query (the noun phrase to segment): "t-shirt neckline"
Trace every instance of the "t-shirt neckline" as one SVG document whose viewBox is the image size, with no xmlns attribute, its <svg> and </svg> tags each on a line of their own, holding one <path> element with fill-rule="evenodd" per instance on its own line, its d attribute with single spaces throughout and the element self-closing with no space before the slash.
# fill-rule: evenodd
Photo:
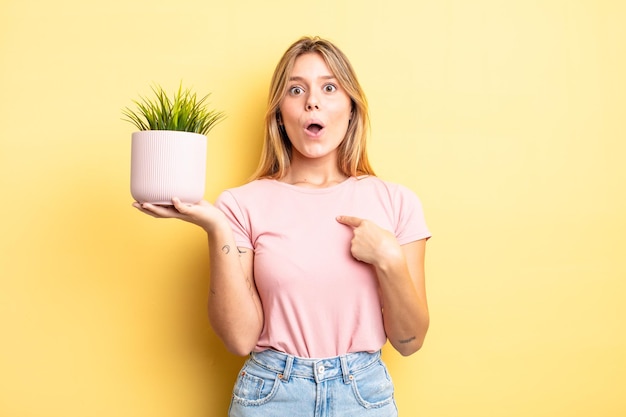
<svg viewBox="0 0 626 417">
<path fill-rule="evenodd" d="M 357 177 L 351 176 L 341 182 L 327 187 L 316 188 L 303 186 L 295 185 L 280 181 L 276 179 L 265 179 L 278 186 L 289 189 L 293 191 L 309 194 L 322 194 L 331 193 L 344 187 L 358 179 Z"/>
</svg>

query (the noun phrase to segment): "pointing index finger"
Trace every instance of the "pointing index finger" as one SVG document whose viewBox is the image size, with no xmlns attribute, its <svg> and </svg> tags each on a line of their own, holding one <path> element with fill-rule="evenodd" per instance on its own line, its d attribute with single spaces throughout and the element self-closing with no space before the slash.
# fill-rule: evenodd
<svg viewBox="0 0 626 417">
<path fill-rule="evenodd" d="M 338 216 L 336 219 L 338 222 L 349 226 L 356 227 L 360 226 L 363 220 L 361 218 L 349 216 Z"/>
</svg>

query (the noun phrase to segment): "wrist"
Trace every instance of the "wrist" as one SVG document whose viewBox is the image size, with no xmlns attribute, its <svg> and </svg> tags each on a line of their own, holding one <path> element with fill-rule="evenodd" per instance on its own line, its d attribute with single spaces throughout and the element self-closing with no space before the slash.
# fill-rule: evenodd
<svg viewBox="0 0 626 417">
<path fill-rule="evenodd" d="M 376 257 L 375 267 L 378 271 L 382 272 L 386 275 L 392 274 L 393 271 L 401 269 L 405 266 L 406 262 L 404 254 L 399 246 L 395 246 L 387 245 L 380 248 L 379 256 Z"/>
<path fill-rule="evenodd" d="M 224 231 L 230 231 L 230 225 L 224 213 L 218 210 L 217 209 L 214 216 L 209 217 L 201 226 L 205 231 L 208 235 L 218 234 Z"/>
</svg>

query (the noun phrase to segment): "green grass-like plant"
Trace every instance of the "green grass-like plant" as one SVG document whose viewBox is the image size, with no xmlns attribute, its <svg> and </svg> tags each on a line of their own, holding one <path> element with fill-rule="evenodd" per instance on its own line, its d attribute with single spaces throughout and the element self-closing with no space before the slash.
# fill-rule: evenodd
<svg viewBox="0 0 626 417">
<path fill-rule="evenodd" d="M 194 132 L 205 135 L 219 122 L 225 118 L 225 113 L 208 109 L 206 101 L 211 94 L 208 94 L 198 100 L 196 94 L 187 89 L 183 90 L 182 82 L 177 92 L 171 99 L 166 93 L 162 87 L 156 84 L 152 88 L 155 97 L 151 99 L 142 96 L 139 100 L 133 100 L 138 109 L 134 110 L 127 107 L 122 110 L 125 120 L 131 122 L 140 130 L 164 130 Z"/>
</svg>

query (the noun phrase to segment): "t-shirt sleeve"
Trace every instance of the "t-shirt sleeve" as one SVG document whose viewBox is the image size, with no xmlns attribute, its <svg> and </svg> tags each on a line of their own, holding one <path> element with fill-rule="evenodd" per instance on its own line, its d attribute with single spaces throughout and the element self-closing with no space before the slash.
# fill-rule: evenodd
<svg viewBox="0 0 626 417">
<path fill-rule="evenodd" d="M 417 195 L 411 190 L 399 184 L 394 197 L 394 203 L 396 219 L 396 227 L 395 234 L 399 244 L 403 245 L 418 240 L 430 238 L 431 234 L 426 223 L 424 214 L 421 202 Z"/>
<path fill-rule="evenodd" d="M 236 244 L 239 247 L 254 249 L 251 236 L 251 230 L 249 218 L 242 209 L 231 191 L 226 190 L 219 195 L 214 205 L 225 214 L 231 226 Z"/>
</svg>

